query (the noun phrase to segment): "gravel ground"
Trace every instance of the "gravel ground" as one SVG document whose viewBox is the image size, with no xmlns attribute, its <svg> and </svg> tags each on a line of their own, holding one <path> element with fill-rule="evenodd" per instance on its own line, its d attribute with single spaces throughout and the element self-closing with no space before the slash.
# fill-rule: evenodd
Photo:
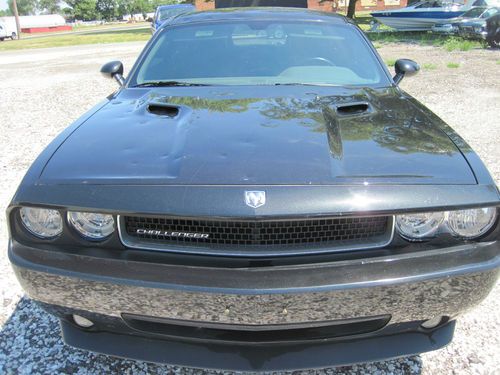
<svg viewBox="0 0 500 375">
<path fill-rule="evenodd" d="M 103 46 L 99 45 L 0 53 L 0 74 L 2 81 L 0 100 L 0 169 L 0 208 L 5 209 L 24 173 L 34 159 L 50 140 L 72 121 L 116 88 L 114 82 L 102 78 L 97 70 L 103 63 L 113 59 L 121 59 L 126 67 L 130 67 L 144 43 L 128 43 Z M 498 182 L 500 178 L 500 120 L 498 115 L 500 107 L 500 55 L 498 51 L 480 50 L 451 53 L 439 48 L 404 45 L 383 46 L 380 51 L 386 61 L 402 57 L 414 58 L 424 67 L 418 78 L 403 80 L 402 87 L 428 106 L 458 131 L 481 156 Z M 0 252 L 0 374 L 53 374 L 57 373 L 96 374 L 112 373 L 135 374 L 180 373 L 205 373 L 205 371 L 122 360 L 78 350 L 65 346 L 60 339 L 58 322 L 25 297 L 9 266 L 6 251 L 8 235 L 4 216 L 0 214 L 0 242 L 5 250 Z M 376 363 L 301 373 L 412 374 L 500 374 L 500 288 L 498 284 L 488 298 L 477 308 L 459 319 L 454 342 L 444 349 L 423 355 Z M 446 67 L 448 63 L 460 63 L 459 67 L 454 69 Z"/>
</svg>

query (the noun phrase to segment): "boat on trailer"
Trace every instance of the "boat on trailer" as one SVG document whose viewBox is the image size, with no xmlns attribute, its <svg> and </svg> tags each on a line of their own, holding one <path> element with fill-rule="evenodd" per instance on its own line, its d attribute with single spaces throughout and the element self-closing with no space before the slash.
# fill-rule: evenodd
<svg viewBox="0 0 500 375">
<path fill-rule="evenodd" d="M 426 0 L 422 0 L 404 8 L 389 10 L 377 11 L 370 13 L 378 22 L 401 31 L 421 31 L 430 30 L 435 23 L 445 20 L 461 16 L 466 11 L 475 6 L 482 6 L 487 5 L 494 6 L 500 3 L 500 0 L 466 0 L 462 3 L 455 1 L 442 1 L 438 0 L 434 1 Z"/>
</svg>

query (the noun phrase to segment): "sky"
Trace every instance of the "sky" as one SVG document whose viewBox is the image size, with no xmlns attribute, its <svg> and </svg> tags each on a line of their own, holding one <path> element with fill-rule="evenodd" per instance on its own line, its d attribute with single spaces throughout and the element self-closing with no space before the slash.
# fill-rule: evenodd
<svg viewBox="0 0 500 375">
<path fill-rule="evenodd" d="M 0 9 L 6 9 L 8 8 L 7 1 L 8 0 L 0 0 Z"/>
</svg>

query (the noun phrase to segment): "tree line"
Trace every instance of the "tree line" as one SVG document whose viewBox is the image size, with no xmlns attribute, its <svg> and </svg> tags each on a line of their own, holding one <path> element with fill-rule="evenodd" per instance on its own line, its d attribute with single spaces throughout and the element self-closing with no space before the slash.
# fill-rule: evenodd
<svg viewBox="0 0 500 375">
<path fill-rule="evenodd" d="M 64 2 L 60 0 L 17 0 L 17 6 L 19 15 L 54 14 L 61 14 L 67 18 L 87 21 L 90 20 L 111 20 L 120 18 L 125 15 L 130 14 L 143 14 L 156 11 L 157 6 L 162 5 L 174 4 L 186 2 L 190 3 L 192 1 L 168 0 L 64 0 Z M 0 10 L 0 16 L 9 16 L 13 15 L 13 7 L 12 0 L 8 0 L 9 9 L 5 10 Z"/>
<path fill-rule="evenodd" d="M 68 19 L 87 20 L 110 20 L 119 19 L 128 14 L 145 14 L 150 12 L 154 12 L 158 5 L 163 5 L 183 3 L 193 3 L 194 0 L 63 0 L 17 0 L 17 4 L 19 15 L 52 14 L 60 14 Z M 347 16 L 354 19 L 356 3 L 359 0 L 349 0 L 348 7 Z M 9 16 L 13 15 L 13 9 L 12 0 L 8 0 L 9 9 L 5 10 L 0 10 L 0 16 Z M 409 0 L 410 3 L 416 0 Z"/>
</svg>

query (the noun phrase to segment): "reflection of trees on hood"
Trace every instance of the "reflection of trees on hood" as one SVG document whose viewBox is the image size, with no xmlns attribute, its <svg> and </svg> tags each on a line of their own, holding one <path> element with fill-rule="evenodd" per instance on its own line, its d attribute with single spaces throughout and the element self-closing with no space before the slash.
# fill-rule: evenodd
<svg viewBox="0 0 500 375">
<path fill-rule="evenodd" d="M 381 146 L 399 153 L 414 153 L 418 152 L 440 154 L 450 154 L 458 151 L 452 141 L 419 110 L 408 101 L 395 96 L 394 92 L 378 93 L 372 90 L 363 90 L 351 95 L 312 97 L 308 99 L 292 97 L 263 98 L 219 99 L 195 97 L 163 96 L 157 93 L 149 93 L 147 100 L 185 106 L 198 110 L 225 113 L 239 113 L 255 111 L 261 116 L 249 117 L 249 121 L 259 121 L 263 127 L 277 127 L 289 124 L 298 125 L 308 128 L 311 132 L 326 133 L 332 157 L 342 158 L 345 141 L 373 141 Z M 374 110 L 370 114 L 343 116 L 337 114 L 335 108 L 341 104 L 369 102 Z"/>
<path fill-rule="evenodd" d="M 149 99 L 154 99 L 154 101 L 177 105 L 183 105 L 191 108 L 195 110 L 206 110 L 216 112 L 229 112 L 236 113 L 248 111 L 251 104 L 259 101 L 261 99 L 244 98 L 246 99 L 212 99 L 196 97 L 167 97 L 151 94 Z"/>
<path fill-rule="evenodd" d="M 366 102 L 366 95 L 354 95 L 352 96 L 333 96 L 317 98 L 313 100 L 307 100 L 284 98 L 271 99 L 265 102 L 263 108 L 260 112 L 267 118 L 286 122 L 294 120 L 301 125 L 309 128 L 314 132 L 328 132 L 328 141 L 333 154 L 337 157 L 342 153 L 342 141 L 354 141 L 373 140 L 382 146 L 401 153 L 410 153 L 419 152 L 445 154 L 456 152 L 456 148 L 447 136 L 434 126 L 408 103 L 390 97 L 369 99 L 374 108 L 386 108 L 382 113 L 375 110 L 373 114 L 343 117 L 336 114 L 333 108 L 341 104 L 360 102 Z M 337 118 L 337 122 L 332 122 L 333 117 Z M 272 125 L 279 126 L 279 122 Z"/>
</svg>

